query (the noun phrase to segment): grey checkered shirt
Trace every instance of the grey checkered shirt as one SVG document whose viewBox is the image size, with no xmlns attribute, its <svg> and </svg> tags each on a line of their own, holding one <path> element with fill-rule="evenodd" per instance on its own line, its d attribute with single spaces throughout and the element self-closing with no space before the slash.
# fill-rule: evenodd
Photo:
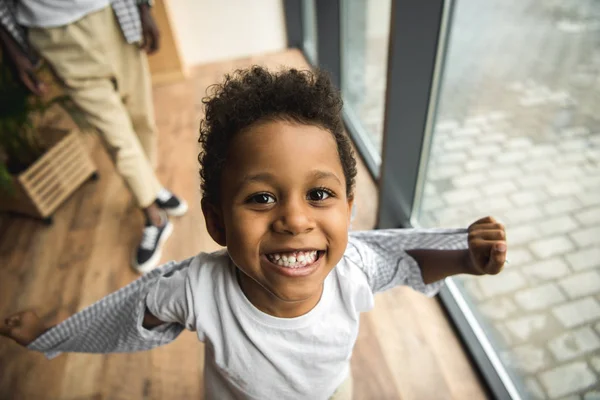
<svg viewBox="0 0 600 400">
<path fill-rule="evenodd" d="M 118 291 L 111 294 L 52 328 L 29 345 L 29 349 L 46 353 L 47 358 L 53 358 L 63 352 L 108 353 L 123 352 L 132 352 L 146 350 L 169 343 L 181 333 L 183 326 L 175 323 L 164 324 L 152 330 L 146 330 L 142 326 L 146 305 L 145 300 L 148 292 L 159 279 L 181 269 L 188 268 L 194 258 L 190 258 L 181 262 L 170 262 L 136 280 Z M 404 252 L 411 249 L 467 249 L 467 230 L 429 229 L 410 230 L 379 230 L 350 232 L 349 241 L 344 257 L 363 271 L 373 292 L 380 292 L 399 285 L 405 285 L 428 295 L 436 294 L 443 282 L 424 285 L 419 265 Z"/>
<path fill-rule="evenodd" d="M 138 7 L 139 0 L 111 0 L 112 6 L 124 36 L 128 43 L 134 43 L 141 42 L 142 38 L 140 17 Z M 19 0 L 0 0 L 0 23 L 4 28 L 15 40 L 33 62 L 37 62 L 37 57 L 28 44 L 26 33 L 26 29 L 18 24 L 16 18 L 16 2 Z"/>
</svg>

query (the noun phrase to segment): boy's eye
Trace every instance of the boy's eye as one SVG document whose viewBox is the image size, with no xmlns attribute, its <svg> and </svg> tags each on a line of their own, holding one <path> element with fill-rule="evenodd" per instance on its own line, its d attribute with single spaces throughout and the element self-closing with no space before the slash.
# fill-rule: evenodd
<svg viewBox="0 0 600 400">
<path fill-rule="evenodd" d="M 331 193 L 328 191 L 324 189 L 315 189 L 311 191 L 310 191 L 307 196 L 310 201 L 322 201 L 330 197 Z"/>
<path fill-rule="evenodd" d="M 262 204 L 267 204 L 274 203 L 275 201 L 274 197 L 272 195 L 265 193 L 262 193 L 251 196 L 248 200 L 249 203 Z"/>
</svg>

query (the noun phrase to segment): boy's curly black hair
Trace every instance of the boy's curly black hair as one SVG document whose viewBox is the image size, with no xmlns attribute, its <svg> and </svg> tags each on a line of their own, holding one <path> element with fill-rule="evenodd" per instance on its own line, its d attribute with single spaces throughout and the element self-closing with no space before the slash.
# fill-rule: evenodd
<svg viewBox="0 0 600 400">
<path fill-rule="evenodd" d="M 356 173 L 356 162 L 349 139 L 345 134 L 341 115 L 342 101 L 339 92 L 332 84 L 327 74 L 322 71 L 302 71 L 291 69 L 276 73 L 270 72 L 263 67 L 255 66 L 248 69 L 238 70 L 230 75 L 226 75 L 223 83 L 211 86 L 206 97 L 202 101 L 205 106 L 205 117 L 201 123 L 199 141 L 203 146 L 198 158 L 200 165 L 201 187 L 204 199 L 213 204 L 218 204 L 220 195 L 220 182 L 230 143 L 235 135 L 256 123 L 271 120 L 280 120 L 319 126 L 331 132 L 335 139 L 346 182 L 347 197 L 352 199 Z"/>
</svg>

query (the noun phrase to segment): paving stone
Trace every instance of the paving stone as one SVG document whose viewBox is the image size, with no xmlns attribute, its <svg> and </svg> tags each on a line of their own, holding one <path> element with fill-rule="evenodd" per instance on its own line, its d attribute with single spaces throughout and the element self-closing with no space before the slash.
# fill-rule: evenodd
<svg viewBox="0 0 600 400">
<path fill-rule="evenodd" d="M 471 148 L 470 151 L 471 155 L 475 157 L 485 157 L 494 155 L 503 152 L 500 146 L 496 144 L 490 143 L 480 144 L 475 147 Z"/>
<path fill-rule="evenodd" d="M 445 206 L 445 202 L 443 201 L 441 197 L 436 195 L 437 196 L 427 196 L 423 201 L 421 206 L 423 211 L 428 211 L 438 209 L 444 206 Z"/>
<path fill-rule="evenodd" d="M 543 314 L 534 314 L 536 315 L 531 315 L 514 318 L 506 322 L 506 326 L 515 337 L 522 341 L 526 341 L 537 334 L 545 331 L 548 327 L 549 321 L 547 316 Z"/>
<path fill-rule="evenodd" d="M 581 247 L 590 246 L 588 245 L 596 244 L 600 243 L 600 226 L 596 226 L 584 229 L 583 229 L 576 232 L 572 232 L 570 235 L 573 240 Z"/>
<path fill-rule="evenodd" d="M 538 219 L 544 215 L 541 209 L 538 205 L 529 206 L 514 208 L 504 213 L 504 217 L 507 221 L 512 224 L 520 224 Z"/>
<path fill-rule="evenodd" d="M 543 348 L 538 347 L 528 344 L 516 347 L 510 349 L 510 352 L 503 352 L 503 358 L 506 363 L 512 367 L 530 373 L 534 373 L 542 369 L 546 364 L 550 362 L 549 356 L 545 352 Z"/>
<path fill-rule="evenodd" d="M 520 177 L 524 174 L 520 168 L 513 166 L 506 166 L 499 169 L 492 169 L 488 171 L 490 178 L 496 180 L 500 180 L 510 178 Z"/>
<path fill-rule="evenodd" d="M 467 126 L 453 130 L 453 136 L 460 137 L 474 137 L 478 138 L 482 136 L 480 128 L 475 126 Z"/>
<path fill-rule="evenodd" d="M 578 300 L 555 307 L 552 311 L 556 318 L 561 322 L 564 327 L 569 328 L 588 322 L 600 319 L 600 305 L 593 297 L 588 297 L 583 299 Z"/>
<path fill-rule="evenodd" d="M 582 186 L 576 182 L 572 181 L 565 181 L 559 182 L 555 181 L 550 183 L 546 185 L 546 189 L 551 196 L 556 197 L 570 195 L 578 193 L 582 191 Z"/>
<path fill-rule="evenodd" d="M 556 359 L 563 362 L 585 354 L 593 352 L 600 349 L 600 340 L 594 331 L 588 326 L 567 332 L 553 339 L 548 342 L 548 347 Z"/>
<path fill-rule="evenodd" d="M 527 399 L 542 400 L 547 399 L 540 385 L 535 378 L 526 378 L 525 381 L 525 389 L 527 393 Z"/>
<path fill-rule="evenodd" d="M 497 154 L 494 158 L 495 164 L 502 165 L 502 166 L 507 165 L 515 164 L 525 160 L 529 159 L 529 156 L 526 150 L 513 150 Z"/>
<path fill-rule="evenodd" d="M 571 196 L 562 198 L 550 200 L 546 203 L 543 206 L 545 213 L 552 215 L 565 213 L 580 209 L 582 206 L 581 202 L 575 197 Z"/>
<path fill-rule="evenodd" d="M 475 142 L 472 140 L 468 138 L 454 138 L 453 140 L 449 140 L 444 143 L 444 148 L 449 151 L 457 150 L 466 149 L 470 147 L 475 147 Z"/>
<path fill-rule="evenodd" d="M 517 309 L 513 302 L 507 297 L 500 297 L 488 300 L 482 303 L 478 304 L 477 308 L 483 315 L 490 319 L 495 320 L 500 320 L 504 319 L 514 313 Z"/>
<path fill-rule="evenodd" d="M 528 137 L 514 137 L 509 139 L 505 142 L 505 146 L 506 148 L 517 149 L 528 149 L 533 146 L 533 141 Z"/>
<path fill-rule="evenodd" d="M 526 283 L 520 272 L 507 270 L 500 274 L 492 276 L 488 275 L 479 277 L 477 280 L 483 294 L 487 298 L 502 294 L 508 293 L 522 288 Z"/>
<path fill-rule="evenodd" d="M 465 125 L 478 125 L 487 122 L 488 118 L 484 115 L 476 115 L 478 116 L 473 116 L 467 117 L 464 121 Z"/>
<path fill-rule="evenodd" d="M 600 149 L 586 149 L 584 154 L 587 159 L 596 161 L 596 162 L 600 161 Z"/>
<path fill-rule="evenodd" d="M 475 205 L 475 210 L 480 214 L 488 215 L 493 212 L 502 212 L 505 210 L 514 208 L 512 204 L 507 197 L 497 195 L 490 197 L 484 197 L 478 200 Z"/>
<path fill-rule="evenodd" d="M 529 152 L 530 157 L 534 158 L 543 157 L 547 157 L 552 156 L 558 153 L 558 150 L 554 145 L 550 144 L 539 144 L 528 150 L 530 151 Z"/>
<path fill-rule="evenodd" d="M 522 309 L 529 311 L 540 310 L 549 308 L 553 305 L 561 303 L 567 299 L 565 297 L 561 292 L 556 285 L 552 283 L 548 283 L 540 286 L 530 288 L 517 292 L 514 297 L 516 301 Z"/>
<path fill-rule="evenodd" d="M 457 188 L 461 188 L 480 184 L 489 180 L 489 177 L 485 173 L 477 172 L 475 173 L 465 174 L 452 178 L 452 182 Z"/>
<path fill-rule="evenodd" d="M 478 284 L 477 280 L 472 277 L 466 277 L 466 279 L 461 279 L 461 284 L 469 296 L 478 301 L 482 301 L 485 297 Z"/>
<path fill-rule="evenodd" d="M 437 194 L 437 190 L 435 185 L 429 182 L 427 182 L 424 186 L 424 193 L 427 195 L 432 195 Z"/>
<path fill-rule="evenodd" d="M 432 211 L 434 217 L 435 217 L 439 224 L 443 225 L 452 224 L 455 228 L 458 225 L 468 225 L 474 221 L 479 215 L 470 203 L 469 203 L 458 206 L 448 206 Z"/>
<path fill-rule="evenodd" d="M 556 161 L 558 161 L 562 164 L 576 164 L 580 163 L 585 162 L 587 161 L 588 157 L 585 152 L 571 152 L 573 153 L 564 154 L 560 154 L 560 159 Z"/>
<path fill-rule="evenodd" d="M 567 395 L 584 389 L 593 384 L 596 380 L 595 376 L 586 363 L 582 361 L 578 361 L 551 369 L 538 375 L 539 379 L 551 399 Z"/>
<path fill-rule="evenodd" d="M 583 225 L 596 225 L 600 224 L 600 206 L 590 208 L 579 212 L 575 214 L 575 218 Z"/>
<path fill-rule="evenodd" d="M 542 202 L 546 200 L 548 196 L 543 190 L 537 189 L 533 189 L 531 190 L 527 190 L 519 192 L 511 195 L 510 198 L 517 206 L 522 206 L 529 205 L 533 203 L 537 203 Z"/>
<path fill-rule="evenodd" d="M 532 242 L 529 247 L 536 256 L 541 259 L 552 257 L 552 256 L 566 253 L 574 249 L 574 246 L 570 240 L 565 236 L 556 236 L 551 238 L 543 239 Z"/>
<path fill-rule="evenodd" d="M 571 273 L 566 263 L 559 257 L 554 258 L 542 261 L 526 266 L 522 269 L 522 273 L 531 281 L 535 283 L 559 278 Z"/>
<path fill-rule="evenodd" d="M 581 168 L 576 165 L 571 165 L 569 166 L 561 166 L 561 168 L 556 168 L 551 171 L 551 177 L 556 180 L 564 180 L 568 178 L 575 178 L 580 177 L 584 175 L 584 173 Z"/>
<path fill-rule="evenodd" d="M 525 265 L 529 263 L 534 259 L 530 251 L 525 248 L 518 248 L 520 247 L 515 248 L 511 245 L 508 251 L 507 256 L 509 260 L 510 264 L 505 267 L 509 268 L 518 267 Z"/>
<path fill-rule="evenodd" d="M 567 293 L 570 298 L 576 298 L 598 293 L 600 293 L 600 276 L 595 270 L 571 275 L 560 280 L 559 284 L 563 290 Z"/>
<path fill-rule="evenodd" d="M 579 182 L 583 187 L 587 189 L 594 190 L 600 187 L 600 176 L 592 176 L 588 175 L 579 180 Z"/>
<path fill-rule="evenodd" d="M 522 164 L 523 169 L 529 172 L 536 172 L 550 170 L 556 166 L 555 161 L 550 158 L 543 157 L 539 157 L 528 161 Z"/>
<path fill-rule="evenodd" d="M 600 133 L 595 133 L 597 134 L 592 134 L 589 138 L 590 143 L 594 144 L 595 145 L 600 145 Z"/>
<path fill-rule="evenodd" d="M 516 245 L 529 243 L 539 237 L 539 231 L 530 225 L 516 226 L 518 227 L 509 226 L 506 228 L 506 232 L 507 242 L 511 245 Z"/>
<path fill-rule="evenodd" d="M 493 121 L 502 121 L 510 117 L 510 114 L 504 111 L 494 111 L 488 114 L 488 120 Z"/>
<path fill-rule="evenodd" d="M 459 189 L 448 191 L 442 194 L 447 203 L 451 205 L 463 204 L 470 201 L 478 198 L 482 195 L 480 193 L 477 189 L 471 188 L 462 188 L 464 189 Z"/>
<path fill-rule="evenodd" d="M 544 172 L 539 172 L 532 174 L 528 173 L 521 177 L 517 177 L 517 181 L 519 186 L 527 190 L 539 187 L 544 186 L 550 182 L 549 176 Z"/>
<path fill-rule="evenodd" d="M 591 190 L 580 193 L 576 195 L 583 205 L 588 206 L 596 205 L 600 204 L 600 191 L 596 190 L 595 191 Z"/>
<path fill-rule="evenodd" d="M 482 190 L 486 196 L 491 196 L 508 194 L 517 190 L 517 188 L 513 182 L 507 180 L 499 182 L 490 183 L 482 187 Z"/>
<path fill-rule="evenodd" d="M 440 166 L 431 167 L 433 168 L 428 168 L 427 175 L 427 180 L 433 181 L 450 178 L 460 175 L 462 172 L 462 167 L 455 165 L 446 165 L 442 167 Z"/>
<path fill-rule="evenodd" d="M 436 132 L 443 131 L 452 131 L 456 130 L 459 126 L 458 122 L 455 120 L 441 120 L 438 122 L 436 122 L 435 126 L 435 130 Z"/>
<path fill-rule="evenodd" d="M 559 143 L 559 147 L 561 150 L 566 152 L 574 150 L 583 150 L 587 148 L 589 144 L 587 138 L 572 138 L 574 139 L 565 140 L 561 140 Z"/>
<path fill-rule="evenodd" d="M 563 137 L 587 136 L 590 134 L 590 129 L 584 126 L 574 126 L 576 127 L 571 127 L 565 128 L 561 130 L 560 135 Z"/>
<path fill-rule="evenodd" d="M 490 161 L 487 159 L 472 159 L 474 160 L 470 160 L 465 163 L 465 169 L 468 171 L 473 171 L 486 170 L 488 169 L 490 165 Z"/>
<path fill-rule="evenodd" d="M 572 253 L 566 255 L 566 259 L 574 270 L 582 270 L 596 267 L 600 267 L 600 247 L 591 247 Z"/>
<path fill-rule="evenodd" d="M 442 154 L 437 157 L 436 156 L 436 161 L 438 164 L 442 164 L 462 162 L 468 159 L 468 157 L 466 153 L 458 151 L 454 152 L 449 152 Z"/>
<path fill-rule="evenodd" d="M 506 134 L 499 132 L 491 132 L 482 135 L 478 137 L 479 142 L 484 144 L 493 143 L 501 143 L 505 141 L 506 139 Z"/>
<path fill-rule="evenodd" d="M 538 225 L 541 232 L 545 235 L 551 235 L 561 233 L 566 233 L 574 230 L 578 227 L 578 223 L 572 218 L 567 215 L 562 215 L 564 216 L 553 217 L 545 220 Z"/>
</svg>

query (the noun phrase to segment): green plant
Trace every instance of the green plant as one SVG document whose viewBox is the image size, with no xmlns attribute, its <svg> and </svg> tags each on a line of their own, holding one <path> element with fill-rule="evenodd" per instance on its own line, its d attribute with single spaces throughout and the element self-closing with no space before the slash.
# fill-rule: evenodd
<svg viewBox="0 0 600 400">
<path fill-rule="evenodd" d="M 38 129 L 47 111 L 56 105 L 60 106 L 80 128 L 87 128 L 85 120 L 67 95 L 57 96 L 49 100 L 33 95 L 19 82 L 13 76 L 12 72 L 5 64 L 0 62 L 0 195 L 14 193 L 13 177 L 25 170 L 37 160 L 49 147 Z"/>
</svg>

